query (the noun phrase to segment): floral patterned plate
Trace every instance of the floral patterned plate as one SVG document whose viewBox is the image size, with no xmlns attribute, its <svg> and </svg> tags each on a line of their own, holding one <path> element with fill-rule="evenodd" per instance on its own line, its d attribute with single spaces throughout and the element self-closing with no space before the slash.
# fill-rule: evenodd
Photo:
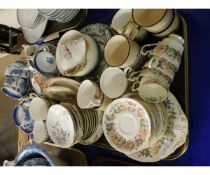
<svg viewBox="0 0 210 175">
<path fill-rule="evenodd" d="M 172 153 L 180 146 L 185 142 L 182 141 L 185 141 L 188 133 L 188 122 L 186 117 L 180 106 L 180 105 L 174 95 L 170 92 L 169 91 L 169 95 L 167 99 L 164 103 L 166 107 L 167 113 L 167 127 L 165 132 L 163 136 L 152 146 L 141 151 L 137 152 L 133 154 L 127 154 L 127 156 L 135 160 L 142 162 L 156 162 L 167 157 Z"/>
<path fill-rule="evenodd" d="M 150 118 L 146 110 L 141 104 L 134 100 L 129 98 L 122 98 L 114 100 L 110 105 L 109 103 L 108 107 L 105 110 L 103 117 L 103 119 L 102 124 L 105 136 L 110 145 L 119 151 L 127 154 L 131 154 L 140 150 L 144 149 L 147 145 L 151 136 L 151 123 Z"/>
<path fill-rule="evenodd" d="M 71 146 L 74 142 L 75 135 L 75 125 L 71 115 L 67 109 L 64 106 L 60 105 L 54 105 L 52 106 L 51 106 L 48 112 L 46 123 L 48 132 L 51 139 L 56 145 L 63 148 L 67 148 Z"/>
</svg>

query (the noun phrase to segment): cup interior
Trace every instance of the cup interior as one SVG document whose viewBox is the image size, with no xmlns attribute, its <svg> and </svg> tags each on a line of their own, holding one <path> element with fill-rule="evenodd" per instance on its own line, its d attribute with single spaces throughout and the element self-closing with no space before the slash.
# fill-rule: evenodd
<svg viewBox="0 0 210 175">
<path fill-rule="evenodd" d="M 132 11 L 134 21 L 141 26 L 148 27 L 153 25 L 159 22 L 164 15 L 165 15 L 166 11 L 166 9 L 134 9 L 133 12 Z"/>
<path fill-rule="evenodd" d="M 121 35 L 117 35 L 113 37 L 107 42 L 107 43 L 105 47 L 104 54 L 105 59 L 108 65 L 115 67 L 122 65 L 126 60 L 129 54 L 129 49 L 130 51 L 128 39 Z"/>
</svg>

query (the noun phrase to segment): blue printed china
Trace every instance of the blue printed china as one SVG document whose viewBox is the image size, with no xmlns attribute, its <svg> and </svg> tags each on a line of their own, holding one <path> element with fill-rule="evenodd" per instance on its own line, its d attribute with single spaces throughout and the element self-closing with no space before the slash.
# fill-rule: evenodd
<svg viewBox="0 0 210 175">
<path fill-rule="evenodd" d="M 13 110 L 13 118 L 16 125 L 17 126 L 21 128 L 24 132 L 28 134 L 32 132 L 33 130 L 34 125 L 34 121 L 30 115 L 29 111 L 29 107 L 30 101 L 29 99 L 24 99 L 20 104 L 15 106 Z"/>
<path fill-rule="evenodd" d="M 47 74 L 55 74 L 59 71 L 57 71 L 57 67 L 55 57 L 52 52 L 46 51 L 40 51 L 36 53 L 34 57 L 34 61 L 33 59 L 35 69 L 39 71 L 40 73 Z"/>
<path fill-rule="evenodd" d="M 47 153 L 45 150 L 38 146 L 33 144 L 29 145 L 28 145 L 21 150 L 17 155 L 15 159 L 14 164 L 16 166 L 63 166 L 67 165 L 65 162 L 58 158 Z"/>
<path fill-rule="evenodd" d="M 13 88 L 13 90 L 17 91 L 19 94 L 24 95 L 26 92 L 28 87 L 29 81 L 27 79 L 15 77 L 5 77 L 4 87 L 5 85 L 5 87 L 9 87 Z"/>
<path fill-rule="evenodd" d="M 24 67 L 22 67 L 18 68 L 14 66 L 10 66 L 9 68 L 8 66 L 5 72 L 4 76 L 10 76 L 14 77 L 27 78 L 29 77 L 29 74 L 27 70 L 26 71 Z"/>
</svg>

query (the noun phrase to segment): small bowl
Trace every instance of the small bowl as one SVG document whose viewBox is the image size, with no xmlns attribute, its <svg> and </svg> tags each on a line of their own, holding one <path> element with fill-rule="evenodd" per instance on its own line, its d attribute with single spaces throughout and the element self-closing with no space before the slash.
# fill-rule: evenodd
<svg viewBox="0 0 210 175">
<path fill-rule="evenodd" d="M 31 118 L 28 108 L 30 101 L 28 100 L 24 100 L 19 104 L 21 105 L 16 105 L 13 110 L 13 118 L 15 123 L 17 127 L 20 127 L 23 131 L 24 132 L 28 134 L 30 134 L 33 130 L 34 124 L 34 120 Z"/>
<path fill-rule="evenodd" d="M 57 74 L 57 67 L 55 57 L 52 52 L 46 51 L 41 50 L 35 54 L 33 58 L 35 59 L 33 61 L 35 69 L 41 73 L 44 74 Z"/>
<path fill-rule="evenodd" d="M 26 92 L 28 89 L 29 83 L 28 79 L 21 78 L 17 77 L 5 77 L 4 86 L 6 87 L 10 87 L 17 91 L 17 92 L 23 96 Z"/>
</svg>

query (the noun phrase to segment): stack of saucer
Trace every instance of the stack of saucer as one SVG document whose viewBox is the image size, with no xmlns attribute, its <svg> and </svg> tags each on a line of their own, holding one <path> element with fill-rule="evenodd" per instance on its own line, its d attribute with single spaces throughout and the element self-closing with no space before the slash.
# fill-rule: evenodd
<svg viewBox="0 0 210 175">
<path fill-rule="evenodd" d="M 65 23 L 71 20 L 79 13 L 80 9 L 38 9 L 39 13 L 46 17 L 47 19 L 52 20 L 56 20 L 56 21 L 61 23 Z"/>
<path fill-rule="evenodd" d="M 26 40 L 30 43 L 34 43 L 38 41 L 40 39 L 44 32 L 47 24 L 47 18 L 39 13 L 37 9 L 17 9 L 17 18 L 19 23 L 22 28 L 22 30 Z"/>
<path fill-rule="evenodd" d="M 94 40 L 89 36 L 85 34 L 83 34 L 78 31 L 74 30 L 69 30 L 71 31 L 66 32 L 61 38 L 58 43 L 56 53 L 56 60 L 57 66 L 62 75 L 66 76 L 79 77 L 86 75 L 92 71 L 96 66 L 98 62 L 99 54 L 99 50 L 98 46 Z"/>
<path fill-rule="evenodd" d="M 75 105 L 64 103 L 60 104 L 59 104 L 51 106 L 48 112 L 46 124 L 47 124 L 47 128 L 50 136 L 50 139 L 58 146 L 63 148 L 67 148 L 72 146 L 77 143 L 86 144 L 91 144 L 98 140 L 102 134 L 102 129 L 100 123 L 100 119 L 97 112 L 94 110 L 81 110 Z M 100 124 L 101 131 L 100 134 L 98 130 Z"/>
<path fill-rule="evenodd" d="M 124 97 L 117 99 L 110 103 L 104 112 L 103 119 L 102 123 L 105 136 L 109 143 L 117 150 L 126 154 L 130 154 L 141 150 L 153 144 L 161 137 L 165 130 L 165 121 L 164 106 L 161 104 L 152 105 L 152 104 L 144 102 L 138 98 L 138 94 L 129 94 Z"/>
<path fill-rule="evenodd" d="M 1 90 L 2 90 L 3 93 L 12 98 L 16 99 L 20 99 L 27 94 L 27 93 L 30 89 L 29 84 L 30 86 L 29 77 L 29 73 L 25 68 L 25 63 L 21 61 L 16 61 L 16 62 L 11 64 L 6 68 L 4 76 L 5 76 L 5 79 L 4 84 Z"/>
<path fill-rule="evenodd" d="M 119 151 L 123 153 L 129 157 L 135 160 L 143 162 L 155 162 L 165 158 L 175 151 L 178 147 L 185 143 L 188 132 L 188 124 L 187 119 L 182 110 L 178 102 L 172 93 L 169 92 L 169 95 L 167 99 L 164 103 L 159 103 L 155 104 L 149 103 L 143 101 L 139 98 L 138 94 L 128 94 L 121 98 L 115 100 L 108 105 L 104 112 L 102 124 L 105 136 L 110 145 Z"/>
<path fill-rule="evenodd" d="M 51 78 L 46 81 L 44 85 L 43 95 L 48 98 L 56 101 L 69 102 L 75 103 L 76 102 L 77 92 L 80 85 L 81 84 L 77 81 L 72 79 L 61 77 L 54 77 L 56 78 Z"/>
</svg>

